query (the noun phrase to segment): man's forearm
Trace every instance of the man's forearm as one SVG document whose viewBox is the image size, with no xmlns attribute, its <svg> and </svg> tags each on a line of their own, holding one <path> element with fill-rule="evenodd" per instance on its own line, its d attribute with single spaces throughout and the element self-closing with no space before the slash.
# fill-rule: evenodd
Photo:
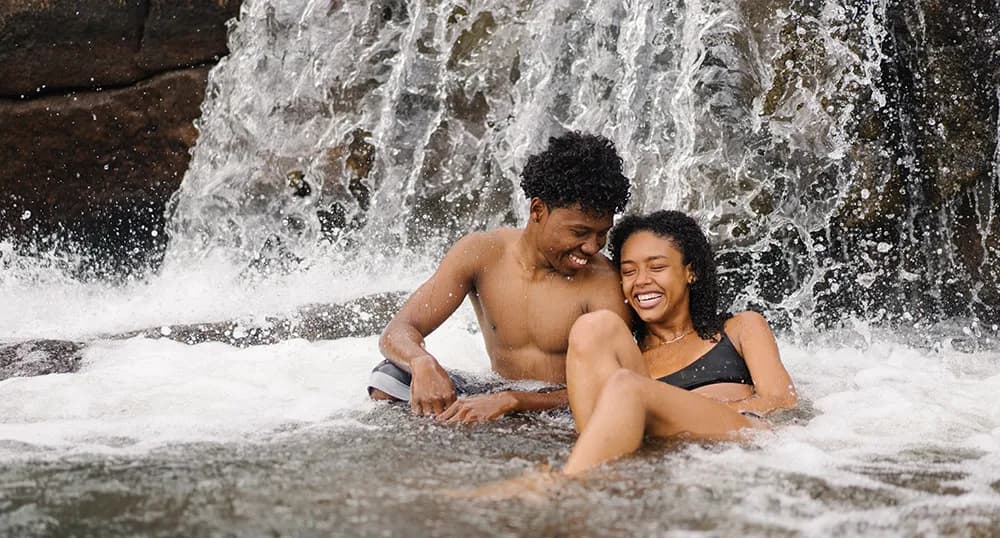
<svg viewBox="0 0 1000 538">
<path fill-rule="evenodd" d="M 509 391 L 516 401 L 516 406 L 512 411 L 542 411 L 556 408 L 565 407 L 568 403 L 568 392 L 564 389 L 559 391 L 545 392 Z"/>
<path fill-rule="evenodd" d="M 407 326 L 391 327 L 390 325 L 379 340 L 379 348 L 382 355 L 401 368 L 412 373 L 411 361 L 420 357 L 427 357 L 436 360 L 424 347 L 424 338 L 415 328 Z"/>
</svg>

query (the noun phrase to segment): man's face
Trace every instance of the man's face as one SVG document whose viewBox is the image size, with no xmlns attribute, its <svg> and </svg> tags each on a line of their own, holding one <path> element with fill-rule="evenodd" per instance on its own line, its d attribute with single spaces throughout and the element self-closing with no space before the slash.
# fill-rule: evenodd
<svg viewBox="0 0 1000 538">
<path fill-rule="evenodd" d="M 605 245 L 608 232 L 613 224 L 613 214 L 602 215 L 584 210 L 578 206 L 551 208 L 543 205 L 538 211 L 540 229 L 538 246 L 543 256 L 557 272 L 570 276 L 585 268 L 590 261 Z"/>
</svg>

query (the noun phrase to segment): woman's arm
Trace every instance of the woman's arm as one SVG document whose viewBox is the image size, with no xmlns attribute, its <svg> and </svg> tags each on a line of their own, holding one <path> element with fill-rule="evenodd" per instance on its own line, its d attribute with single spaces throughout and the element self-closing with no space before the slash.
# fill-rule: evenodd
<svg viewBox="0 0 1000 538">
<path fill-rule="evenodd" d="M 726 322 L 725 329 L 737 350 L 743 357 L 751 374 L 754 384 L 754 394 L 746 399 L 730 402 L 726 404 L 739 411 L 766 412 L 794 407 L 797 402 L 797 393 L 790 377 L 781 362 L 776 340 L 765 318 L 756 312 L 747 311 L 737 314 Z"/>
</svg>

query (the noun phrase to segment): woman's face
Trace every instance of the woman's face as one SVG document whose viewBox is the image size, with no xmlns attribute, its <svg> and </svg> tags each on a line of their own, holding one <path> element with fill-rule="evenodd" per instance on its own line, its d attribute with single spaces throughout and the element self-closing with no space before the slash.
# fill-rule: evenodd
<svg viewBox="0 0 1000 538">
<path fill-rule="evenodd" d="M 689 314 L 688 284 L 693 281 L 694 274 L 690 266 L 683 263 L 683 254 L 671 239 L 665 238 L 648 231 L 641 231 L 633 234 L 627 238 L 622 247 L 620 270 L 623 292 L 628 302 L 642 320 L 647 323 L 666 320 Z"/>
</svg>

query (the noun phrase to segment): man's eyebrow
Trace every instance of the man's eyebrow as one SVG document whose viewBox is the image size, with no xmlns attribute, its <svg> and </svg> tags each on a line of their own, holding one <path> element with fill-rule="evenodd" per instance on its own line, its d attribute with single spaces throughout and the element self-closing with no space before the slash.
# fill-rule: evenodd
<svg viewBox="0 0 1000 538">
<path fill-rule="evenodd" d="M 572 223 L 568 225 L 571 229 L 575 229 L 592 230 L 602 233 L 608 233 L 613 226 L 600 227 L 594 226 L 589 225 L 584 223 Z"/>
</svg>

